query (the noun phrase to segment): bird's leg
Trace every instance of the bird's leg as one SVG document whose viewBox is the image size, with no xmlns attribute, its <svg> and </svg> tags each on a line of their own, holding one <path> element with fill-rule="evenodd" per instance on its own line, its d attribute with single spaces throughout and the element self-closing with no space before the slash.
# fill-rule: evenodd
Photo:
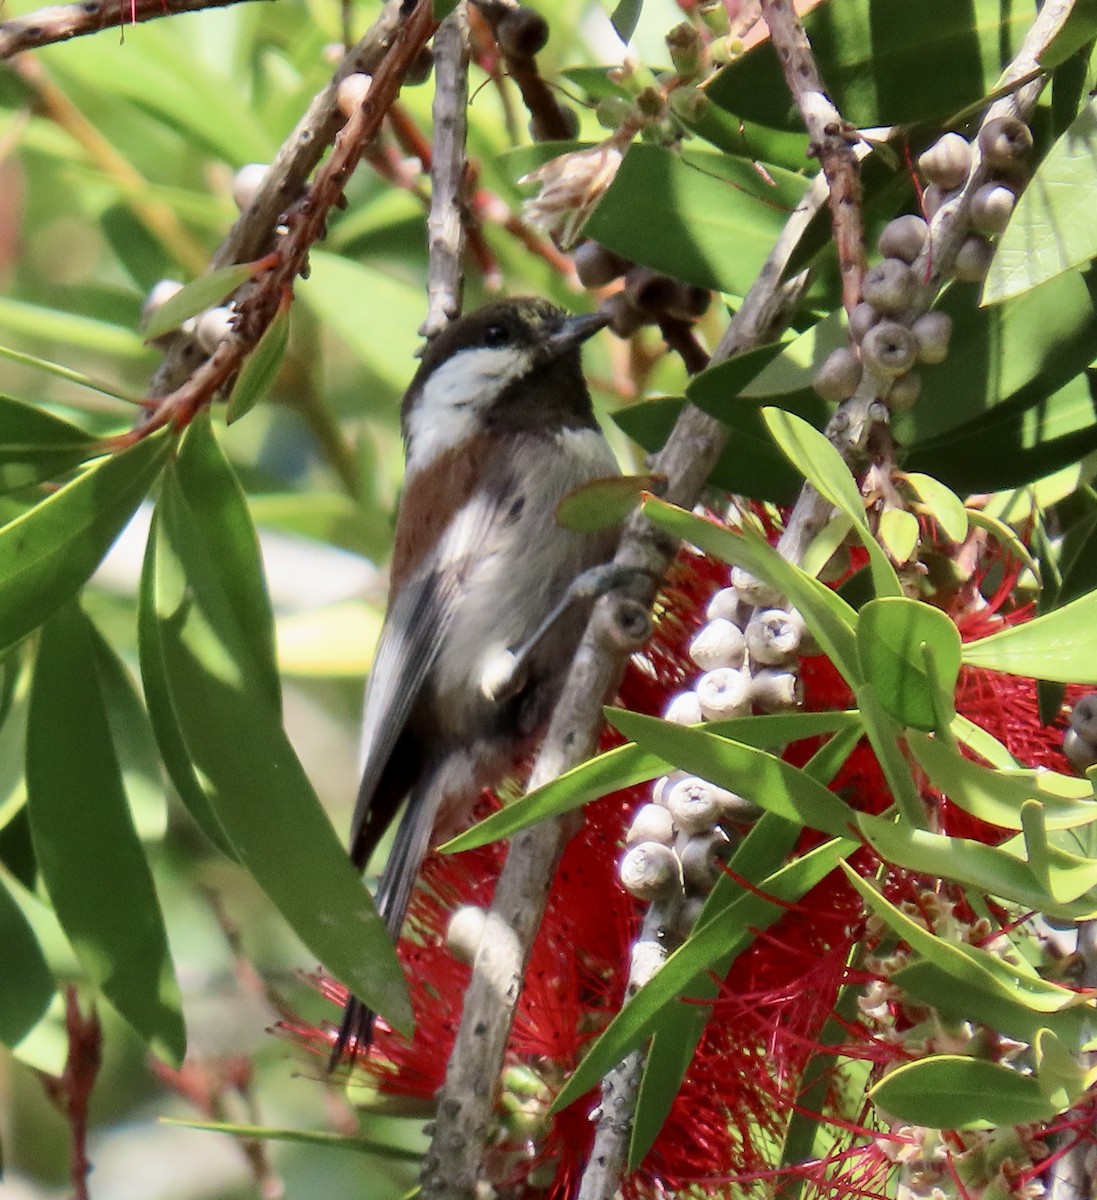
<svg viewBox="0 0 1097 1200">
<path fill-rule="evenodd" d="M 559 620 L 577 603 L 590 603 L 608 592 L 624 588 L 640 578 L 650 582 L 650 571 L 609 562 L 590 567 L 574 578 L 563 596 L 528 639 L 520 647 L 503 649 L 492 655 L 482 671 L 480 685 L 482 694 L 493 703 L 501 703 L 517 693 L 523 685 L 526 668 L 531 657 Z"/>
</svg>

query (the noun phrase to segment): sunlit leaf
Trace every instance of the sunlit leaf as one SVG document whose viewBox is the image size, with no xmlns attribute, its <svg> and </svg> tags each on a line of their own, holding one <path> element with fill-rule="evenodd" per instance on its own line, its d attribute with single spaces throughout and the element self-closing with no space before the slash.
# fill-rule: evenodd
<svg viewBox="0 0 1097 1200">
<path fill-rule="evenodd" d="M 176 328 L 189 318 L 217 305 L 234 291 L 252 275 L 251 264 L 232 264 L 214 270 L 198 277 L 157 307 L 148 318 L 143 331 L 145 338 L 150 341 Z"/>
<path fill-rule="evenodd" d="M 1018 675 L 1067 683 L 1092 683 L 1097 677 L 1097 592 L 1091 592 L 1066 605 L 1028 622 L 1012 626 L 963 646 L 963 660 L 966 664 Z"/>
<path fill-rule="evenodd" d="M 557 505 L 556 520 L 563 527 L 577 531 L 591 533 L 613 528 L 621 523 L 638 504 L 643 493 L 657 488 L 661 477 L 649 475 L 617 476 L 596 480 L 573 489 Z"/>
</svg>

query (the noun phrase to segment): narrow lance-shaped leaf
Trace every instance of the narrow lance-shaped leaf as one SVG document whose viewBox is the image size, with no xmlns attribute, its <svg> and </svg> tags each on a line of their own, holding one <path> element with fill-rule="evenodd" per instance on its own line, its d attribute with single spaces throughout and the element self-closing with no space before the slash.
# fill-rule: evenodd
<svg viewBox="0 0 1097 1200">
<path fill-rule="evenodd" d="M 86 617 L 74 603 L 63 607 L 43 628 L 32 685 L 27 733 L 27 773 L 28 803 L 36 859 L 55 910 L 86 972 L 151 1049 L 179 1064 L 186 1048 L 180 997 L 168 949 L 163 920 L 152 879 L 129 810 L 99 686 L 95 643 Z"/>
<path fill-rule="evenodd" d="M 194 517 L 175 471 L 169 470 L 156 514 L 155 605 L 165 680 L 183 744 L 198 774 L 208 783 L 210 804 L 239 857 L 306 946 L 361 999 L 401 1031 L 410 1031 L 412 1021 L 407 992 L 394 947 L 365 887 L 340 844 L 282 728 L 278 698 L 270 694 L 268 672 L 255 658 L 253 641 L 240 629 L 222 564 L 213 557 L 219 544 Z"/>
<path fill-rule="evenodd" d="M 0 648 L 9 646 L 36 627 L 87 581 L 150 487 L 167 452 L 169 441 L 164 433 L 141 440 L 130 449 L 102 460 L 51 496 L 0 529 L 0 641 Z"/>
<path fill-rule="evenodd" d="M 4 968 L 0 975 L 0 1042 L 14 1049 L 46 1011 L 56 990 L 48 965 L 35 937 L 21 910 L 0 877 L 0 943 L 3 947 Z"/>
<path fill-rule="evenodd" d="M 969 665 L 1063 683 L 1092 683 L 1097 677 L 1097 592 L 1091 592 L 1062 607 L 1028 622 L 1010 627 L 984 638 L 964 644 L 963 661 Z"/>
<path fill-rule="evenodd" d="M 276 380 L 288 345 L 290 321 L 288 306 L 282 305 L 258 344 L 245 361 L 230 395 L 226 413 L 226 423 L 231 424 L 245 415 L 266 395 Z"/>
<path fill-rule="evenodd" d="M 185 286 L 154 310 L 145 326 L 144 337 L 150 341 L 176 328 L 189 318 L 217 304 L 252 276 L 252 264 L 231 264 L 198 277 Z"/>
</svg>

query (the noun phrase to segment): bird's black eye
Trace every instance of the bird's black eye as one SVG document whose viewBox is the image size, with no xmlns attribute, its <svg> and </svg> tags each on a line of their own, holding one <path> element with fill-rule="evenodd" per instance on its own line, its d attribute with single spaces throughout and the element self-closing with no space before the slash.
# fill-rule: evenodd
<svg viewBox="0 0 1097 1200">
<path fill-rule="evenodd" d="M 505 326 L 497 323 L 488 325 L 484 330 L 483 337 L 484 345 L 490 348 L 500 347 L 508 343 L 511 339 L 510 330 Z"/>
</svg>

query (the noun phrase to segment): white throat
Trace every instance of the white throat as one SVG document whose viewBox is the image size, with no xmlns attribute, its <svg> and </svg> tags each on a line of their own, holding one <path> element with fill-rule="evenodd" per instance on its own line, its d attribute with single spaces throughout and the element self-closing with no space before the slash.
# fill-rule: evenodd
<svg viewBox="0 0 1097 1200">
<path fill-rule="evenodd" d="M 480 429 L 480 416 L 509 384 L 530 370 L 532 349 L 506 346 L 497 348 L 475 347 L 463 350 L 438 366 L 428 378 L 407 417 L 408 457 L 407 472 L 409 476 L 436 460 L 442 454 L 472 437 Z"/>
</svg>

